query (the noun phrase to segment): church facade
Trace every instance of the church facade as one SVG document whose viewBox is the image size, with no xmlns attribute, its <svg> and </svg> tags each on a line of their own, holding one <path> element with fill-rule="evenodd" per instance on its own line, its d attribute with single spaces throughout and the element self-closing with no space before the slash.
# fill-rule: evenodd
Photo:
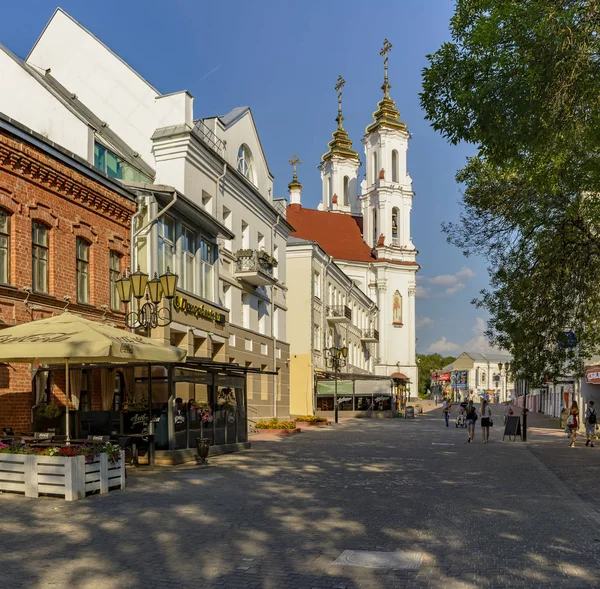
<svg viewBox="0 0 600 589">
<path fill-rule="evenodd" d="M 407 166 L 407 154 L 410 135 L 390 95 L 387 65 L 387 53 L 392 46 L 386 41 L 383 52 L 385 69 L 382 99 L 363 138 L 366 178 L 359 182 L 360 158 L 343 126 L 341 91 L 344 82 L 341 76 L 337 83 L 338 105 L 337 127 L 319 166 L 322 180 L 322 199 L 317 209 L 303 208 L 301 202 L 301 185 L 297 181 L 290 183 L 290 202 L 287 208 L 287 220 L 295 229 L 294 237 L 317 242 L 361 291 L 367 295 L 378 308 L 377 323 L 379 339 L 372 369 L 375 374 L 403 378 L 416 390 L 417 382 L 415 314 L 416 276 L 419 266 L 416 260 L 417 251 L 411 237 L 410 219 L 414 194 Z M 333 292 L 324 293 L 328 305 L 337 305 Z M 325 346 L 329 334 L 324 334 Z"/>
</svg>

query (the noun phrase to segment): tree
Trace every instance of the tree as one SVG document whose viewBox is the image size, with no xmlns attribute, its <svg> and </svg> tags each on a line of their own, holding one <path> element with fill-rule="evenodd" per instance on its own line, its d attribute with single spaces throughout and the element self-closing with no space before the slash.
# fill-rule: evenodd
<svg viewBox="0 0 600 589">
<path fill-rule="evenodd" d="M 474 144 L 479 151 L 456 176 L 464 187 L 461 223 L 444 225 L 449 241 L 462 248 L 466 255 L 481 254 L 489 261 L 490 285 L 474 302 L 491 312 L 488 334 L 494 343 L 513 353 L 515 374 L 536 382 L 568 372 L 582 373 L 584 359 L 600 351 L 600 296 L 596 282 L 600 271 L 599 200 L 595 195 L 600 193 L 600 50 L 600 0 L 458 0 L 450 25 L 452 40 L 428 57 L 429 66 L 424 69 L 421 103 L 429 120 L 452 144 L 464 141 Z M 570 347 L 562 341 L 566 331 L 574 331 L 578 346 Z"/>
<path fill-rule="evenodd" d="M 427 390 L 431 388 L 431 373 L 442 369 L 449 364 L 455 361 L 456 358 L 449 356 L 444 357 L 437 353 L 425 355 L 423 354 L 417 354 L 416 358 L 418 367 L 419 378 L 418 387 L 418 397 L 425 398 L 427 394 Z"/>
</svg>

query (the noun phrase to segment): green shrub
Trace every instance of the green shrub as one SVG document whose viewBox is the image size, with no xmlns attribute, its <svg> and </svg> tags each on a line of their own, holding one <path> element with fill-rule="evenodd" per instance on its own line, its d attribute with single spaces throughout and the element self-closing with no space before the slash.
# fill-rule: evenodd
<svg viewBox="0 0 600 589">
<path fill-rule="evenodd" d="M 267 421 L 263 420 L 256 423 L 255 426 L 258 429 L 279 429 L 283 430 L 296 428 L 295 422 L 291 421 L 280 421 L 276 419 L 272 419 Z"/>
<path fill-rule="evenodd" d="M 327 419 L 323 417 L 314 416 L 310 415 L 306 415 L 308 416 L 300 416 L 295 418 L 296 423 L 297 422 L 318 423 L 328 422 L 327 421 Z"/>
</svg>

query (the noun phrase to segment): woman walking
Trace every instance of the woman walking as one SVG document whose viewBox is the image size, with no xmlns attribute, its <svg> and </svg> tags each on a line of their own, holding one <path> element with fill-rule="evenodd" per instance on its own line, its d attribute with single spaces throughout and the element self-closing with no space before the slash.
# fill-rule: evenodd
<svg viewBox="0 0 600 589">
<path fill-rule="evenodd" d="M 481 424 L 483 440 L 483 443 L 487 443 L 489 439 L 489 435 L 490 421 L 492 416 L 490 407 L 488 402 L 484 398 L 481 405 Z"/>
<path fill-rule="evenodd" d="M 569 430 L 569 434 L 570 442 L 569 447 L 575 447 L 575 443 L 577 434 L 578 424 L 579 411 L 577 402 L 573 401 L 567 421 L 567 426 Z"/>
<path fill-rule="evenodd" d="M 466 425 L 468 433 L 468 443 L 472 442 L 474 438 L 475 430 L 475 423 L 477 419 L 477 415 L 476 410 L 472 401 L 469 401 L 467 406 L 466 413 Z"/>
</svg>

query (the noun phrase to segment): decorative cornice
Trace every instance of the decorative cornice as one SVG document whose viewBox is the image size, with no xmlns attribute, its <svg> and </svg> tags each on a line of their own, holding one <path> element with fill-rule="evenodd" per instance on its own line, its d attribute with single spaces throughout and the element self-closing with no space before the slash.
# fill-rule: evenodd
<svg viewBox="0 0 600 589">
<path fill-rule="evenodd" d="M 72 172 L 73 176 L 56 168 L 61 165 L 57 162 L 55 167 L 43 159 L 50 159 L 40 154 L 40 160 L 36 159 L 37 154 L 33 149 L 31 154 L 24 153 L 22 144 L 15 143 L 0 135 L 0 169 L 8 173 L 17 175 L 61 197 L 66 198 L 82 206 L 94 210 L 102 215 L 126 226 L 130 224 L 132 215 L 135 209 L 134 203 L 130 203 L 131 209 L 118 202 L 118 200 L 126 201 L 123 197 L 116 195 L 109 196 L 98 190 L 94 182 L 83 177 L 79 179 L 80 173 Z M 32 202 L 30 206 L 36 204 Z"/>
</svg>

